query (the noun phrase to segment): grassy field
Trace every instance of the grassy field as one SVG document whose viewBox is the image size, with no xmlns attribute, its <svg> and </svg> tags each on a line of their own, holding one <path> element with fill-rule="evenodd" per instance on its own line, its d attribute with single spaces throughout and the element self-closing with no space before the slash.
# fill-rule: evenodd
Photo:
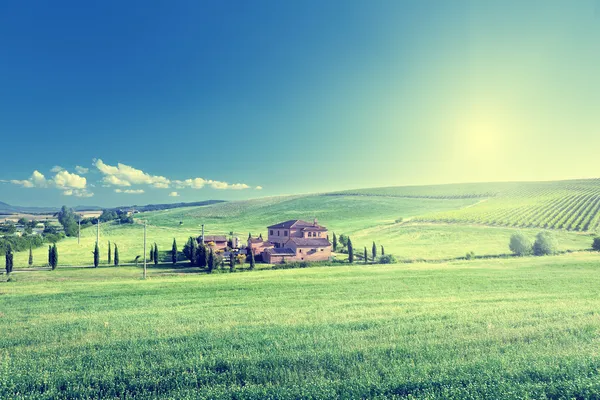
<svg viewBox="0 0 600 400">
<path fill-rule="evenodd" d="M 600 295 L 600 256 L 594 252 L 551 257 L 479 260 L 437 264 L 412 264 L 381 266 L 355 266 L 208 275 L 189 269 L 150 268 L 149 280 L 140 281 L 140 270 L 133 267 L 86 269 L 59 269 L 55 271 L 14 273 L 12 282 L 0 283 L 0 398 L 56 399 L 77 398 L 234 398 L 238 399 L 289 398 L 402 398 L 409 397 L 449 399 L 597 398 L 600 391 Z"/>
<path fill-rule="evenodd" d="M 474 251 L 477 256 L 507 254 L 510 235 L 520 230 L 532 237 L 544 227 L 573 227 L 573 230 L 555 229 L 561 250 L 580 250 L 590 248 L 599 214 L 594 212 L 597 203 L 600 208 L 600 197 L 595 198 L 596 180 L 559 182 L 470 184 L 370 189 L 320 195 L 274 197 L 142 213 L 137 215 L 138 222 L 144 219 L 148 222 L 148 242 L 158 244 L 160 250 L 167 251 L 176 237 L 180 250 L 188 237 L 200 235 L 200 224 L 205 224 L 207 234 L 227 234 L 232 231 L 244 241 L 249 233 L 266 235 L 266 226 L 290 219 L 302 219 L 311 220 L 315 217 L 333 233 L 351 235 L 355 248 L 370 247 L 373 241 L 401 259 L 445 259 L 464 256 L 465 252 Z M 140 225 L 127 225 L 103 224 L 101 228 L 101 252 L 106 262 L 107 241 L 119 244 L 121 262 L 127 263 L 143 253 L 143 231 Z M 63 265 L 87 265 L 91 263 L 96 234 L 95 227 L 83 229 L 81 244 L 75 239 L 69 238 L 59 243 L 59 263 Z M 45 266 L 47 259 L 47 248 L 34 249 L 34 265 Z M 28 251 L 15 254 L 15 268 L 27 267 Z M 592 202 L 571 206 L 570 199 L 582 197 Z M 517 215 L 520 210 L 527 210 L 527 216 L 512 221 L 510 215 Z M 544 213 L 537 213 L 538 208 L 545 209 L 553 201 L 559 202 Z M 507 214 L 504 220 L 485 215 Z"/>
</svg>

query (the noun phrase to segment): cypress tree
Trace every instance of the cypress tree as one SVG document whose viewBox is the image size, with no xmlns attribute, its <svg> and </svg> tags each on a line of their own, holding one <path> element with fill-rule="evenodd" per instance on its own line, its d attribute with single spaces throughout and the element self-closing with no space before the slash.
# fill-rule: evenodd
<svg viewBox="0 0 600 400">
<path fill-rule="evenodd" d="M 207 265 L 209 274 L 210 272 L 211 274 L 213 270 L 215 265 L 214 265 L 215 263 L 214 254 L 212 249 L 211 248 L 208 257 L 208 265 Z"/>
<path fill-rule="evenodd" d="M 94 268 L 97 268 L 99 264 L 99 257 L 100 259 L 98 243 L 96 243 L 94 248 L 93 255 Z"/>
<path fill-rule="evenodd" d="M 177 261 L 177 251 L 178 253 L 177 247 L 176 240 L 174 237 L 172 248 L 172 252 L 171 257 L 172 255 L 172 261 L 173 265 L 175 265 Z"/>
<path fill-rule="evenodd" d="M 252 251 L 250 251 L 250 268 L 248 269 L 253 270 L 254 270 L 255 266 L 255 262 L 254 255 Z"/>
<path fill-rule="evenodd" d="M 51 267 L 52 251 L 52 245 L 49 245 L 48 250 L 48 266 Z"/>
<path fill-rule="evenodd" d="M 213 249 L 206 246 L 204 248 L 204 265 L 207 266 L 208 266 L 210 256 L 210 252 L 214 250 Z M 213 268 L 215 266 L 214 262 L 213 264 Z M 213 256 L 214 258 L 214 253 Z"/>
<path fill-rule="evenodd" d="M 333 250 L 334 252 L 337 251 L 337 238 L 335 232 L 333 234 Z"/>
<path fill-rule="evenodd" d="M 149 262 L 153 262 L 154 260 L 154 249 L 152 244 L 151 243 L 150 251 L 150 255 Z"/>
<path fill-rule="evenodd" d="M 365 265 L 368 261 L 368 258 L 367 249 L 365 245 L 364 250 L 364 259 Z"/>
<path fill-rule="evenodd" d="M 347 243 L 348 253 L 348 257 L 349 263 L 353 263 L 354 261 L 354 257 L 353 246 L 350 238 L 348 236 Z"/>
<path fill-rule="evenodd" d="M 28 265 L 31 267 L 33 264 L 33 259 L 32 248 L 30 245 L 29 254 Z"/>
<path fill-rule="evenodd" d="M 377 247 L 375 243 L 376 242 L 373 242 L 372 249 L 372 257 L 373 261 L 375 261 L 377 254 Z"/>
<path fill-rule="evenodd" d="M 111 252 L 112 250 L 110 241 L 108 241 L 108 264 L 110 265 L 112 262 Z"/>
<path fill-rule="evenodd" d="M 119 266 L 119 256 L 117 244 L 115 242 L 114 247 L 114 264 L 115 266 Z"/>
<path fill-rule="evenodd" d="M 250 240 L 252 236 L 251 237 L 251 233 L 249 233 L 248 240 Z"/>
<path fill-rule="evenodd" d="M 159 259 L 158 252 L 158 247 L 156 243 L 154 245 L 154 264 L 157 265 L 158 263 L 158 257 Z"/>
<path fill-rule="evenodd" d="M 57 244 L 53 244 L 52 251 L 52 270 L 56 269 L 56 268 L 58 264 L 58 253 L 56 245 Z"/>
<path fill-rule="evenodd" d="M 5 257 L 5 264 L 7 278 L 9 276 L 13 269 L 13 255 L 11 246 L 9 244 L 6 250 Z"/>
<path fill-rule="evenodd" d="M 381 246 L 381 254 L 382 256 L 385 255 L 384 248 L 382 244 Z"/>
<path fill-rule="evenodd" d="M 191 260 L 192 265 L 199 265 L 199 261 L 198 260 L 200 248 L 204 247 L 203 246 L 202 244 L 200 245 L 199 246 L 197 240 L 193 239 L 192 239 L 190 252 L 191 251 Z"/>
<path fill-rule="evenodd" d="M 234 272 L 235 268 L 235 258 L 233 252 L 230 252 L 230 272 Z"/>
</svg>

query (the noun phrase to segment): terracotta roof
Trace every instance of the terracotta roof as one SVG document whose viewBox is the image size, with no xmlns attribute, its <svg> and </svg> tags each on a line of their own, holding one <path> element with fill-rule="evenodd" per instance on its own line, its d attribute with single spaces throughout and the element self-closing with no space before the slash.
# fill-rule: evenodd
<svg viewBox="0 0 600 400">
<path fill-rule="evenodd" d="M 214 235 L 205 235 L 204 237 L 204 241 L 205 243 L 212 242 L 227 242 L 227 238 L 226 236 Z"/>
<path fill-rule="evenodd" d="M 324 247 L 331 246 L 331 244 L 328 239 L 324 238 L 297 238 L 293 237 L 288 241 L 292 241 L 296 246 L 303 247 Z"/>
<path fill-rule="evenodd" d="M 308 222 L 301 220 L 289 220 L 284 222 L 270 226 L 266 227 L 269 229 L 278 229 L 301 228 L 312 227 L 315 228 L 324 228 L 319 225 L 314 225 L 314 223 Z"/>
<path fill-rule="evenodd" d="M 269 253 L 269 254 L 281 256 L 295 256 L 296 254 L 294 250 L 290 248 L 271 248 L 271 249 L 264 250 Z"/>
<path fill-rule="evenodd" d="M 327 231 L 327 228 L 320 226 L 309 226 L 311 227 L 307 227 L 300 229 L 303 231 Z"/>
<path fill-rule="evenodd" d="M 256 238 L 252 238 L 248 240 L 251 243 L 262 243 L 263 241 L 262 239 Z"/>
</svg>

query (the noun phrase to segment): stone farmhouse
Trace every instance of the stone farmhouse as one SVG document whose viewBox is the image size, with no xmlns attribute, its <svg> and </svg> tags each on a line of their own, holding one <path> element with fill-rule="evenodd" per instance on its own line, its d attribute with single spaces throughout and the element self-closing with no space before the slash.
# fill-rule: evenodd
<svg viewBox="0 0 600 400">
<path fill-rule="evenodd" d="M 202 243 L 207 244 L 212 243 L 215 250 L 224 250 L 227 248 L 228 240 L 226 236 L 222 235 L 206 235 L 202 236 L 202 234 L 198 239 L 198 243 Z"/>
<path fill-rule="evenodd" d="M 316 219 L 311 223 L 301 220 L 291 220 L 287 221 L 267 227 L 268 231 L 268 238 L 265 242 L 262 237 L 256 238 L 249 238 L 248 242 L 248 246 L 255 255 L 261 255 L 264 262 L 272 264 L 293 261 L 323 261 L 328 260 L 331 256 L 331 244 L 328 238 L 328 231 L 326 227 L 319 225 Z"/>
</svg>

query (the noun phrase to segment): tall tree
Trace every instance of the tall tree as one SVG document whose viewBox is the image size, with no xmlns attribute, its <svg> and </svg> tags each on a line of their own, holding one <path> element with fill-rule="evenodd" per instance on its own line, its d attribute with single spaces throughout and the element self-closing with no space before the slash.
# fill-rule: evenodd
<svg viewBox="0 0 600 400">
<path fill-rule="evenodd" d="M 56 268 L 58 264 L 58 253 L 56 245 L 57 244 L 53 244 L 52 249 L 52 263 L 51 268 L 52 266 L 52 270 L 56 269 Z"/>
<path fill-rule="evenodd" d="M 377 254 L 377 247 L 375 243 L 376 242 L 373 242 L 372 247 L 372 257 L 373 261 L 375 261 Z"/>
<path fill-rule="evenodd" d="M 333 234 L 333 250 L 334 252 L 337 251 L 337 238 L 335 232 Z"/>
<path fill-rule="evenodd" d="M 250 248 L 250 265 L 249 269 L 252 270 L 254 270 L 255 266 L 255 260 L 254 255 L 252 250 Z"/>
<path fill-rule="evenodd" d="M 381 246 L 381 254 L 382 256 L 385 255 L 384 248 L 382 244 Z"/>
<path fill-rule="evenodd" d="M 177 262 L 177 251 L 178 253 L 177 247 L 176 240 L 174 237 L 173 241 L 171 255 L 173 265 L 175 265 Z"/>
<path fill-rule="evenodd" d="M 211 274 L 215 266 L 215 261 L 214 254 L 212 249 L 211 247 L 208 257 L 208 265 L 207 265 L 209 274 L 210 272 Z"/>
<path fill-rule="evenodd" d="M 94 266 L 96 269 L 99 265 L 100 254 L 99 250 L 98 243 L 96 243 L 94 249 L 93 254 L 93 258 Z"/>
<path fill-rule="evenodd" d="M 230 272 L 234 272 L 235 270 L 235 257 L 233 251 L 231 251 L 230 254 L 230 261 L 229 259 L 230 265 Z"/>
<path fill-rule="evenodd" d="M 364 248 L 364 259 L 365 265 L 368 261 L 368 255 L 366 245 Z"/>
<path fill-rule="evenodd" d="M 51 267 L 52 255 L 52 245 L 49 245 L 48 250 L 48 266 Z"/>
<path fill-rule="evenodd" d="M 32 248 L 30 245 L 29 254 L 28 265 L 31 267 L 33 264 L 33 259 Z"/>
<path fill-rule="evenodd" d="M 9 276 L 13 269 L 13 255 L 12 248 L 9 243 L 5 254 L 5 265 L 7 277 Z"/>
<path fill-rule="evenodd" d="M 348 257 L 349 263 L 353 263 L 354 261 L 354 255 L 353 246 L 350 238 L 348 236 L 347 239 Z"/>
<path fill-rule="evenodd" d="M 108 264 L 109 266 L 112 262 L 112 258 L 111 253 L 112 252 L 111 243 L 112 242 L 108 241 Z"/>
<path fill-rule="evenodd" d="M 149 262 L 153 262 L 154 260 L 154 249 L 152 244 L 151 243 L 149 258 Z"/>
<path fill-rule="evenodd" d="M 158 247 L 156 243 L 154 245 L 154 264 L 157 265 L 158 263 L 159 255 L 158 251 Z"/>
<path fill-rule="evenodd" d="M 115 266 L 119 266 L 119 254 L 117 245 L 115 242 L 114 247 L 114 264 Z"/>
</svg>

